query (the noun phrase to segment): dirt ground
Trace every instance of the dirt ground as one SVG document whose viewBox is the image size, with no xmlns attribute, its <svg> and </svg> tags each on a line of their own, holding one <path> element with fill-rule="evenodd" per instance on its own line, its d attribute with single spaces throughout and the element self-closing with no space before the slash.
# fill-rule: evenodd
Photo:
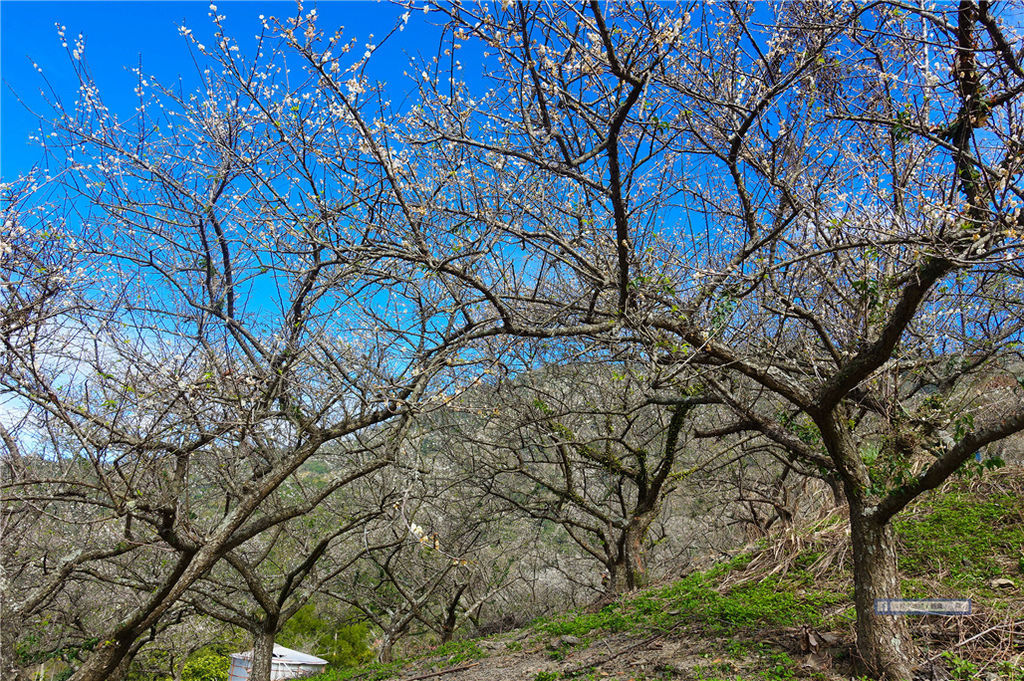
<svg viewBox="0 0 1024 681">
<path fill-rule="evenodd" d="M 807 678 L 823 681 L 849 681 L 850 675 L 833 663 L 833 654 L 827 650 L 801 653 L 801 632 L 773 636 L 775 640 L 764 640 L 756 651 L 750 651 L 750 641 L 716 641 L 679 632 L 640 637 L 623 634 L 613 634 L 590 640 L 567 636 L 544 640 L 531 631 L 525 630 L 477 642 L 486 657 L 458 662 L 443 658 L 425 659 L 389 678 L 401 681 L 436 678 L 446 681 L 554 681 L 558 679 L 598 679 L 640 681 L 659 679 L 678 679 L 682 681 L 714 681 L 740 678 L 761 680 Z"/>
</svg>

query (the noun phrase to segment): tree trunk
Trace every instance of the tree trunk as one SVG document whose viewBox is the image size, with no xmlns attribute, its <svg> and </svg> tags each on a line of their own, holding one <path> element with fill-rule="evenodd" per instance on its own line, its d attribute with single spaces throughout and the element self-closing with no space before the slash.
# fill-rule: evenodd
<svg viewBox="0 0 1024 681">
<path fill-rule="evenodd" d="M 626 575 L 627 569 L 619 559 L 606 563 L 608 575 L 606 580 L 604 580 L 605 594 L 609 596 L 613 596 L 625 593 L 629 591 L 628 580 Z"/>
<path fill-rule="evenodd" d="M 84 663 L 75 673 L 72 678 L 76 681 L 118 681 L 123 675 L 132 656 L 131 648 L 135 638 L 115 638 L 101 643 L 89 656 Z"/>
<path fill-rule="evenodd" d="M 452 640 L 457 622 L 457 609 L 463 593 L 468 586 L 468 582 L 458 587 L 456 593 L 450 602 L 446 612 L 446 618 L 442 625 L 441 643 L 443 644 Z"/>
<path fill-rule="evenodd" d="M 389 663 L 392 661 L 393 651 L 393 647 L 396 637 L 392 632 L 385 632 L 382 638 L 377 654 L 377 661 L 381 663 Z"/>
<path fill-rule="evenodd" d="M 647 576 L 643 543 L 650 525 L 656 515 L 655 511 L 633 516 L 623 530 L 618 543 L 616 556 L 606 564 L 609 576 L 605 591 L 609 595 L 617 595 L 646 586 Z"/>
<path fill-rule="evenodd" d="M 264 500 L 314 452 L 320 443 L 312 441 L 293 454 L 261 480 L 257 487 L 241 499 L 221 522 L 216 530 L 199 549 L 182 550 L 172 571 L 164 577 L 160 587 L 130 613 L 118 624 L 109 640 L 89 657 L 84 665 L 71 677 L 70 681 L 112 681 L 119 678 L 119 666 L 131 659 L 133 642 L 159 620 L 195 582 L 205 575 L 224 555 L 230 548 L 230 543 L 238 531 Z M 372 464 L 357 474 L 364 475 L 374 468 Z"/>
<path fill-rule="evenodd" d="M 3 621 L 3 612 L 0 612 L 0 622 L 4 622 L 0 627 L 0 678 L 5 679 L 14 679 L 18 678 L 19 670 L 18 660 L 15 651 L 16 632 L 21 628 L 13 621 Z"/>
<path fill-rule="evenodd" d="M 894 540 L 889 524 L 879 525 L 865 516 L 865 509 L 851 503 L 850 516 L 854 571 L 857 643 L 858 652 L 868 674 L 882 681 L 909 681 L 912 677 L 915 653 L 904 616 L 876 614 L 875 599 L 893 599 L 901 596 Z"/>
<path fill-rule="evenodd" d="M 118 679 L 133 655 L 133 644 L 176 600 L 184 590 L 200 576 L 209 566 L 204 566 L 201 573 L 193 562 L 195 554 L 183 553 L 178 559 L 173 569 L 164 579 L 162 586 L 118 624 L 113 634 L 93 651 L 71 679 L 75 681 L 113 681 Z"/>
<path fill-rule="evenodd" d="M 249 674 L 250 681 L 270 681 L 272 668 L 275 632 L 263 630 L 254 633 L 254 644 L 252 662 Z"/>
<path fill-rule="evenodd" d="M 846 497 L 842 488 L 842 484 L 838 478 L 834 476 L 829 476 L 825 478 L 825 480 L 831 490 L 835 507 L 840 508 L 846 504 Z"/>
</svg>

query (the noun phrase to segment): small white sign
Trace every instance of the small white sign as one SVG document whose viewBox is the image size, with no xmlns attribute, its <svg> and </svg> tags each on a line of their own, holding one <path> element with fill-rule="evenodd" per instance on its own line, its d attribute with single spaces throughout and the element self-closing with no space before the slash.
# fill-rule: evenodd
<svg viewBox="0 0 1024 681">
<path fill-rule="evenodd" d="M 959 616 L 971 614 L 971 599 L 875 599 L 875 613 L 882 615 L 936 615 Z"/>
</svg>

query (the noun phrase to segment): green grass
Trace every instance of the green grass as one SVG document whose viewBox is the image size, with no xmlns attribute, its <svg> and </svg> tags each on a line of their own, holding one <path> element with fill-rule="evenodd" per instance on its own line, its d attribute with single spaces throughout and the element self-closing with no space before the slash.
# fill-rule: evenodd
<svg viewBox="0 0 1024 681">
<path fill-rule="evenodd" d="M 805 570 L 811 567 L 822 556 L 824 552 L 820 550 L 809 549 L 805 549 L 798 554 L 794 560 L 794 567 L 799 570 Z"/>
<path fill-rule="evenodd" d="M 757 655 L 759 669 L 742 675 L 737 672 L 737 665 L 727 660 L 718 660 L 705 664 L 696 665 L 690 672 L 693 681 L 789 681 L 799 678 L 797 662 L 788 654 L 763 643 L 743 642 L 742 651 L 746 656 Z M 821 678 L 812 674 L 809 679 Z"/>
<path fill-rule="evenodd" d="M 695 678 L 702 681 L 705 679 L 716 679 L 721 678 L 723 674 L 730 674 L 735 671 L 734 666 L 728 662 L 723 661 L 714 663 L 697 665 L 693 668 L 692 672 Z"/>
<path fill-rule="evenodd" d="M 406 663 L 406 660 L 397 660 L 388 664 L 376 663 L 351 667 L 328 669 L 323 673 L 310 677 L 307 681 L 346 681 L 357 678 L 361 681 L 380 681 L 398 676 Z"/>
<path fill-rule="evenodd" d="M 845 601 L 846 595 L 827 591 L 801 588 L 808 582 L 802 572 L 797 572 L 783 580 L 776 577 L 743 583 L 723 593 L 717 590 L 716 583 L 731 570 L 741 569 L 750 561 L 749 556 L 743 556 L 705 572 L 693 574 L 676 582 L 609 605 L 595 613 L 569 613 L 537 621 L 533 626 L 538 632 L 554 636 L 585 636 L 595 631 L 645 633 L 666 630 L 681 624 L 700 624 L 713 633 L 727 635 L 746 629 L 761 627 L 783 627 L 804 624 L 815 626 L 821 624 L 821 611 L 826 606 Z"/>
<path fill-rule="evenodd" d="M 361 681 L 378 681 L 399 676 L 404 667 L 412 659 L 403 659 L 384 664 L 378 663 L 340 668 L 329 668 L 323 673 L 310 677 L 310 681 L 346 681 L 357 678 Z M 477 639 L 461 639 L 449 642 L 413 659 L 432 658 L 444 658 L 444 665 L 457 665 L 467 661 L 486 657 L 487 653 L 479 647 Z"/>
<path fill-rule="evenodd" d="M 942 574 L 942 581 L 949 586 L 961 588 L 984 588 L 989 579 L 1003 577 L 1019 580 L 1024 572 L 1024 525 L 1020 510 L 1024 505 L 1024 499 L 1008 494 L 980 497 L 954 492 L 929 500 L 923 507 L 923 514 L 896 521 L 895 528 L 902 547 L 900 559 L 900 571 L 909 578 Z"/>
</svg>

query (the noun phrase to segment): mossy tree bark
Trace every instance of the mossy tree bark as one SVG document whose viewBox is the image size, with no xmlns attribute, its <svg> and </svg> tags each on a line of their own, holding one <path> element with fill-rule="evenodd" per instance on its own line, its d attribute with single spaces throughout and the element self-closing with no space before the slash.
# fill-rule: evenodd
<svg viewBox="0 0 1024 681">
<path fill-rule="evenodd" d="M 610 560 L 605 564 L 609 575 L 606 593 L 610 595 L 625 593 L 645 586 L 648 581 L 644 542 L 651 524 L 657 516 L 659 508 L 656 506 L 646 511 L 634 514 L 621 532 Z"/>
</svg>

